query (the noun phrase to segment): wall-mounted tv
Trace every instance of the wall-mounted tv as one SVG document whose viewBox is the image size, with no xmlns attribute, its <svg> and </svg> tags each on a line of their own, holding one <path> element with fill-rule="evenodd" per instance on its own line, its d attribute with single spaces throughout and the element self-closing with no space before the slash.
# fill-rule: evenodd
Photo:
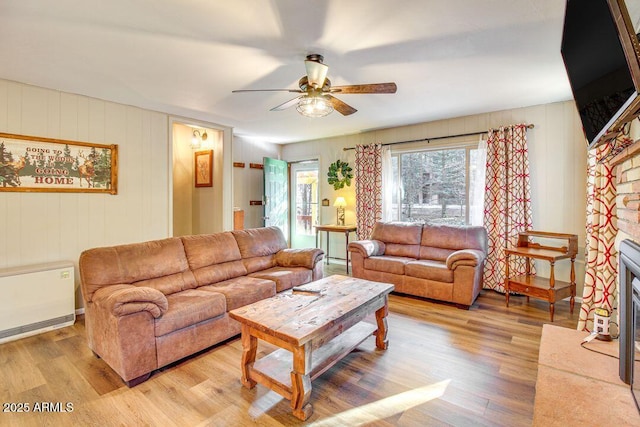
<svg viewBox="0 0 640 427">
<path fill-rule="evenodd" d="M 640 50 L 637 37 L 624 0 L 567 0 L 566 7 L 561 50 L 567 73 L 589 147 L 592 148 L 608 141 L 618 135 L 624 125 L 640 114 Z"/>
</svg>

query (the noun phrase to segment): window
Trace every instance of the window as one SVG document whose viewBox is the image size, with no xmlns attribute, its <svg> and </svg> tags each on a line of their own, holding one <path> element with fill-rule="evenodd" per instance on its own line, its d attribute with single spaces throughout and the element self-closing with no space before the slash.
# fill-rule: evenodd
<svg viewBox="0 0 640 427">
<path fill-rule="evenodd" d="M 392 154 L 393 180 L 392 208 L 394 220 L 438 224 L 464 225 L 469 223 L 469 193 L 470 163 L 477 155 L 477 144 L 453 147 Z"/>
</svg>

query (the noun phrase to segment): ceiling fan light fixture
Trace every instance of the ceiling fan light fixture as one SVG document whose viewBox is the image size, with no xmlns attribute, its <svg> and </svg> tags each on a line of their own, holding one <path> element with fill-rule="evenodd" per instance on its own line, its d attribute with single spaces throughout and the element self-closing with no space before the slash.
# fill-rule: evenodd
<svg viewBox="0 0 640 427">
<path fill-rule="evenodd" d="M 323 96 L 313 96 L 305 95 L 300 98 L 296 108 L 299 113 L 304 116 L 315 118 L 327 116 L 329 114 L 334 111 L 334 109 L 329 100 Z"/>
<path fill-rule="evenodd" d="M 310 86 L 316 89 L 323 87 L 328 71 L 328 66 L 322 63 L 323 57 L 320 55 L 309 55 L 305 62 L 305 66 L 307 73 L 307 79 L 309 86 Z"/>
<path fill-rule="evenodd" d="M 299 79 L 298 83 L 299 89 L 252 89 L 234 90 L 233 93 L 242 92 L 258 92 L 262 91 L 275 92 L 287 92 L 301 94 L 275 107 L 270 111 L 281 111 L 296 105 L 299 114 L 309 117 L 324 117 L 335 110 L 344 116 L 348 116 L 358 111 L 332 94 L 371 94 L 396 93 L 397 87 L 394 82 L 383 83 L 348 85 L 332 87 L 331 82 L 327 77 L 328 67 L 323 61 L 323 56 L 319 54 L 309 54 L 306 58 L 305 65 L 307 74 Z"/>
</svg>

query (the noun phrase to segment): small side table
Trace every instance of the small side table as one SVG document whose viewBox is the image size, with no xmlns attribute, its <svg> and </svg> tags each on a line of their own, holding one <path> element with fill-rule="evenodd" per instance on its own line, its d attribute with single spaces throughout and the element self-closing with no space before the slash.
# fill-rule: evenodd
<svg viewBox="0 0 640 427">
<path fill-rule="evenodd" d="M 532 297 L 548 301 L 550 305 L 550 319 L 553 323 L 554 311 L 554 302 L 570 296 L 570 312 L 573 313 L 576 292 L 575 271 L 574 265 L 578 249 L 578 235 L 535 231 L 519 232 L 517 247 L 504 249 L 506 260 L 504 285 L 506 298 L 506 306 L 509 307 L 509 295 L 511 291 L 527 295 L 527 301 Z M 571 263 L 570 282 L 555 281 L 554 267 L 556 260 L 570 259 Z M 530 272 L 530 259 L 544 260 L 550 262 L 550 275 L 549 279 L 538 277 Z M 522 275 L 510 276 L 509 268 L 510 256 L 513 255 L 527 258 L 526 267 L 526 273 Z M 566 246 L 545 246 L 529 241 L 529 237 L 538 237 L 566 242 Z"/>
<path fill-rule="evenodd" d="M 331 232 L 335 232 L 344 233 L 345 237 L 346 265 L 346 271 L 349 275 L 349 253 L 348 249 L 349 241 L 349 233 L 358 231 L 356 225 L 317 225 L 315 226 L 316 243 L 316 247 L 319 247 L 318 235 L 320 231 L 325 231 L 327 236 L 326 251 L 326 263 L 329 264 L 329 247 L 330 249 L 329 234 Z"/>
</svg>

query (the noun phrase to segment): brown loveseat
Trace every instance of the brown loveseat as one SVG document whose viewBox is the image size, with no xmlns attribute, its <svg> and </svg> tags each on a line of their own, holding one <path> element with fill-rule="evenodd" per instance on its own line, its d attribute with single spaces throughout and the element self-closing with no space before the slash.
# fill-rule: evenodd
<svg viewBox="0 0 640 427">
<path fill-rule="evenodd" d="M 484 264 L 487 252 L 487 235 L 485 227 L 436 225 L 424 225 L 413 223 L 391 222 L 378 222 L 374 226 L 370 240 L 363 240 L 351 242 L 348 249 L 351 254 L 353 276 L 370 280 L 393 283 L 397 292 L 454 303 L 467 309 L 472 305 L 481 290 Z"/>
<path fill-rule="evenodd" d="M 154 370 L 232 337 L 240 332 L 240 324 L 228 317 L 228 311 L 265 298 L 295 286 L 322 278 L 322 264 L 323 252 L 319 249 L 289 249 L 282 233 L 277 226 L 204 235 L 194 235 L 140 243 L 90 249 L 81 254 L 79 263 L 88 345 L 101 358 L 130 386 L 146 380 Z"/>
</svg>

